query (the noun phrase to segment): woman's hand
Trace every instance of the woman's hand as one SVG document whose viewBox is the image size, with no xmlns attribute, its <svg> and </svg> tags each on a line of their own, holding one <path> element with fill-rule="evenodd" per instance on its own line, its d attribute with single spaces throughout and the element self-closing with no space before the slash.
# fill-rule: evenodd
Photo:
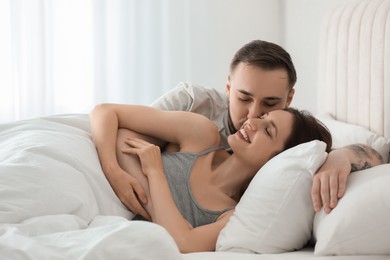
<svg viewBox="0 0 390 260">
<path fill-rule="evenodd" d="M 145 176 L 148 177 L 152 174 L 162 174 L 164 170 L 163 169 L 160 147 L 158 146 L 138 138 L 129 138 L 124 142 L 130 146 L 130 147 L 123 149 L 122 152 L 130 154 L 134 154 L 138 156 L 140 160 L 141 164 L 142 171 Z"/>
<path fill-rule="evenodd" d="M 124 171 L 119 169 L 115 175 L 112 175 L 116 176 L 109 181 L 115 193 L 122 203 L 131 211 L 135 214 L 141 215 L 143 217 L 148 220 L 152 220 L 150 216 L 144 208 L 141 203 L 146 204 L 147 202 L 147 198 L 144 190 L 138 180 Z"/>
</svg>

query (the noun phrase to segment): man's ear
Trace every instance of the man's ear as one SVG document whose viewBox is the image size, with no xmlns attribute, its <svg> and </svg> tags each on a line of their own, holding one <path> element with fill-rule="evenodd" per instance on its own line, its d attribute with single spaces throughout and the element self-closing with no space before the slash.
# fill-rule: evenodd
<svg viewBox="0 0 390 260">
<path fill-rule="evenodd" d="M 293 99 L 295 93 L 295 89 L 293 87 L 289 92 L 287 99 L 286 105 L 288 105 L 285 107 L 289 107 Z"/>
<path fill-rule="evenodd" d="M 231 82 L 230 75 L 228 75 L 225 87 L 226 95 L 228 99 L 230 95 L 231 86 Z"/>
</svg>

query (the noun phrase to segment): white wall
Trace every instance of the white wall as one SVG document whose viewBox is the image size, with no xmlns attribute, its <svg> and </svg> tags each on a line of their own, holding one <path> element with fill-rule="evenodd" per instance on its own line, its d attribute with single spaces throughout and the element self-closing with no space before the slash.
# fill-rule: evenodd
<svg viewBox="0 0 390 260">
<path fill-rule="evenodd" d="M 288 50 L 292 57 L 297 70 L 298 78 L 296 86 L 296 93 L 292 105 L 302 109 L 306 109 L 315 114 L 317 109 L 318 67 L 318 59 L 320 32 L 323 20 L 328 12 L 340 5 L 360 1 L 358 0 L 283 0 L 282 6 L 284 8 L 283 34 L 284 39 L 282 45 Z"/>
<path fill-rule="evenodd" d="M 281 43 L 281 35 L 280 31 L 281 27 L 280 16 L 280 1 L 258 0 L 197 0 L 195 1 L 189 1 L 190 7 L 190 14 L 189 29 L 191 40 L 189 48 L 191 59 L 190 78 L 186 80 L 212 88 L 216 88 L 224 91 L 230 63 L 233 56 L 238 49 L 246 43 L 255 39 L 261 39 L 278 43 Z"/>
<path fill-rule="evenodd" d="M 298 78 L 296 86 L 296 93 L 292 105 L 302 109 L 306 109 L 314 114 L 317 112 L 318 58 L 320 33 L 323 21 L 328 12 L 340 5 L 361 0 L 280 0 L 276 1 L 262 0 L 198 0 L 196 1 L 189 1 L 190 11 L 189 31 L 192 38 L 188 51 L 191 58 L 190 77 L 183 80 L 222 90 L 224 89 L 230 61 L 236 51 L 244 44 L 254 39 L 260 39 L 275 42 L 285 48 L 291 55 L 297 70 Z M 209 28 L 208 33 L 202 28 Z"/>
<path fill-rule="evenodd" d="M 235 52 L 244 44 L 256 38 L 281 44 L 291 55 L 298 73 L 295 98 L 292 105 L 316 113 L 319 38 L 322 21 L 328 11 L 339 5 L 360 0 L 203 0 L 131 1 L 123 0 L 81 1 L 73 0 L 67 11 L 72 14 L 75 8 L 79 12 L 78 22 L 69 23 L 60 0 L 42 4 L 37 0 L 24 7 L 24 1 L 11 1 L 14 8 L 2 8 L 0 12 L 4 17 L 8 17 L 11 9 L 17 11 L 12 23 L 0 26 L 0 36 L 4 35 L 18 44 L 11 44 L 16 51 L 11 53 L 23 53 L 11 59 L 10 44 L 1 45 L 3 53 L 10 53 L 0 60 L 0 67 L 13 68 L 21 68 L 21 73 L 7 73 L 18 76 L 16 83 L 23 82 L 23 87 L 39 98 L 31 99 L 28 94 L 17 88 L 10 90 L 16 96 L 0 103 L 12 112 L 6 114 L 19 119 L 26 114 L 30 116 L 59 113 L 87 112 L 90 105 L 101 102 L 135 103 L 148 104 L 172 88 L 180 81 L 188 81 L 224 91 L 230 62 Z M 93 94 L 79 94 L 80 106 L 69 105 L 69 98 L 63 98 L 63 90 L 56 90 L 62 86 L 71 86 L 77 91 L 81 89 Z M 41 25 L 41 12 L 46 9 L 55 13 L 47 17 L 52 19 L 49 28 Z M 45 95 L 47 102 L 41 102 L 41 94 L 38 90 L 51 88 L 51 96 Z M 0 80 L 3 86 L 13 85 L 11 78 L 2 76 Z M 26 18 L 24 11 L 29 5 L 34 6 L 34 12 Z M 71 24 L 84 29 L 86 33 L 77 35 Z M 52 64 L 59 66 L 44 66 L 42 59 L 33 57 L 43 57 Z M 32 33 L 30 21 L 35 21 L 33 28 L 41 35 Z M 11 26 L 21 30 L 11 34 Z M 62 36 L 73 41 L 61 41 Z M 96 23 L 91 23 L 90 16 L 94 17 Z M 73 58 L 69 54 L 82 53 Z M 27 65 L 13 66 L 14 62 Z M 40 46 L 42 42 L 48 43 L 44 47 Z M 64 13 L 60 17 L 56 12 Z M 83 15 L 83 10 L 90 15 Z M 36 80 L 30 82 L 30 77 Z"/>
</svg>

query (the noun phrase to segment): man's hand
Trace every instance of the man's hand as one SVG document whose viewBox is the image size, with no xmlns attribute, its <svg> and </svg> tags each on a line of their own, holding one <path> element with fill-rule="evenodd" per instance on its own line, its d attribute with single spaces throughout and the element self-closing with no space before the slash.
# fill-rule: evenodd
<svg viewBox="0 0 390 260">
<path fill-rule="evenodd" d="M 351 171 L 351 165 L 349 161 L 345 155 L 343 149 L 338 149 L 330 152 L 325 162 L 317 172 L 314 176 L 313 180 L 312 193 L 311 191 L 314 210 L 317 212 L 323 207 L 326 213 L 330 213 L 332 209 L 336 207 L 338 200 L 344 195 L 346 188 L 347 178 Z"/>
<path fill-rule="evenodd" d="M 361 144 L 356 144 L 333 150 L 329 154 L 325 162 L 317 172 L 313 179 L 312 193 L 311 191 L 314 210 L 317 212 L 323 207 L 326 213 L 330 213 L 337 205 L 338 201 L 344 194 L 346 190 L 347 180 L 348 177 L 351 172 L 357 171 L 369 168 L 383 163 L 381 155 L 375 150 L 368 146 Z"/>
</svg>

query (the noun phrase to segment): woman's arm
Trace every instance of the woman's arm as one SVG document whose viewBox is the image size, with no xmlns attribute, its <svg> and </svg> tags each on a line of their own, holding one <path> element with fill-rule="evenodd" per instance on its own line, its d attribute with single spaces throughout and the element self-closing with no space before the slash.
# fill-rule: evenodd
<svg viewBox="0 0 390 260">
<path fill-rule="evenodd" d="M 119 128 L 124 128 L 165 141 L 178 144 L 182 147 L 190 146 L 194 150 L 200 149 L 201 150 L 211 145 L 220 141 L 216 126 L 208 119 L 201 115 L 193 113 L 180 111 L 162 111 L 145 106 L 114 104 L 100 104 L 95 107 L 91 114 L 91 122 L 93 138 L 96 144 L 104 143 L 113 146 L 116 141 L 116 133 Z M 112 146 L 110 152 L 115 149 Z"/>
<path fill-rule="evenodd" d="M 117 116 L 113 115 L 113 113 L 105 110 L 103 106 L 97 106 L 90 114 L 92 134 L 92 138 L 95 144 L 103 171 L 106 177 L 117 196 L 124 205 L 135 214 L 138 214 L 149 220 L 151 218 L 139 201 L 140 200 L 143 204 L 147 204 L 147 194 L 144 190 L 147 185 L 141 185 L 141 182 L 134 177 L 123 170 L 118 163 L 116 149 L 116 137 L 119 124 Z"/>
<path fill-rule="evenodd" d="M 92 132 L 92 137 L 97 149 L 102 167 L 107 179 L 121 201 L 133 212 L 149 219 L 148 215 L 137 199 L 137 197 L 146 204 L 147 198 L 147 194 L 144 190 L 147 186 L 141 175 L 136 176 L 131 172 L 132 176 L 125 172 L 120 166 L 118 162 L 116 148 L 117 134 L 118 128 L 127 128 L 146 135 L 171 142 L 175 142 L 183 146 L 188 145 L 189 149 L 202 150 L 213 142 L 219 137 L 215 127 L 212 122 L 202 116 L 186 112 L 164 112 L 149 107 L 114 104 L 102 104 L 95 107 L 90 115 Z M 213 131 L 218 135 L 213 137 Z M 197 141 L 202 139 L 202 143 Z"/>
<path fill-rule="evenodd" d="M 128 153 L 139 155 L 142 167 L 142 171 L 148 179 L 153 207 L 154 212 L 152 221 L 165 227 L 175 240 L 181 252 L 184 253 L 200 251 L 214 251 L 217 239 L 220 232 L 225 225 L 232 214 L 233 210 L 225 213 L 214 223 L 194 228 L 189 224 L 178 209 L 172 197 L 167 180 L 164 174 L 163 169 L 160 150 L 159 147 L 139 139 L 127 140 L 131 147 L 127 149 Z"/>
<path fill-rule="evenodd" d="M 156 173 L 148 173 L 148 177 L 151 196 L 153 202 L 154 218 L 153 222 L 161 225 L 165 227 L 175 240 L 181 252 L 186 253 L 202 251 L 215 251 L 216 242 L 220 232 L 226 224 L 228 220 L 233 213 L 233 211 L 227 212 L 222 216 L 216 222 L 206 225 L 193 228 L 184 218 L 178 209 L 172 197 L 167 180 L 164 174 L 155 172 Z"/>
</svg>

